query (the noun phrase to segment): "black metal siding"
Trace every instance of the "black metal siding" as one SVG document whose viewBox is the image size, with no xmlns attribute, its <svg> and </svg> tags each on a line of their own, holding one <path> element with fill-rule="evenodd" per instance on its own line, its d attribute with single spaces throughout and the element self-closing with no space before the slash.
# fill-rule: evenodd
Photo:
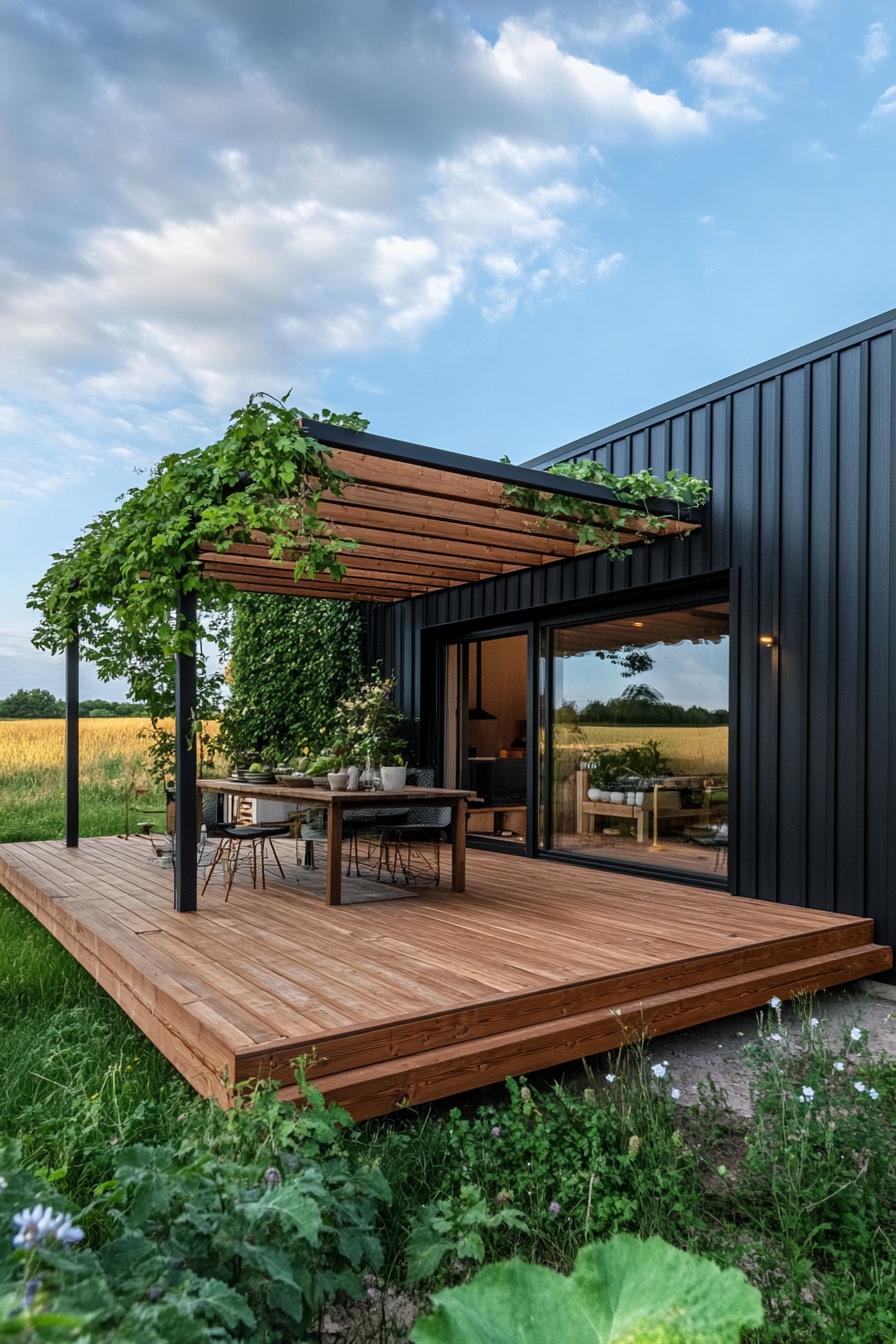
<svg viewBox="0 0 896 1344">
<path fill-rule="evenodd" d="M 430 702 L 419 676 L 421 633 L 434 627 L 523 616 L 547 605 L 601 598 L 728 572 L 732 598 L 732 752 L 735 807 L 731 886 L 740 894 L 874 916 L 879 938 L 896 943 L 896 658 L 892 657 L 896 614 L 896 335 L 896 313 L 855 328 L 571 445 L 567 457 L 600 457 L 616 471 L 677 468 L 709 478 L 714 489 L 702 529 L 685 542 L 667 540 L 638 550 L 624 563 L 592 555 L 369 611 L 370 655 L 401 674 L 404 710 L 415 720 Z M 770 652 L 757 643 L 760 633 L 774 633 L 778 646 Z"/>
</svg>

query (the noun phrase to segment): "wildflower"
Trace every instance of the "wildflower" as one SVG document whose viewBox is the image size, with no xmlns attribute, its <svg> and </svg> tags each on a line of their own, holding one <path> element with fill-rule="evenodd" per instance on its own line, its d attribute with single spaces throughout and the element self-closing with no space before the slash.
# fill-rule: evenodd
<svg viewBox="0 0 896 1344">
<path fill-rule="evenodd" d="M 841 1060 L 836 1060 L 833 1064 L 833 1069 L 837 1072 L 844 1072 L 845 1068 L 845 1063 Z"/>
<path fill-rule="evenodd" d="M 558 1201 L 552 1200 L 549 1204 L 548 1208 L 550 1213 L 554 1216 L 558 1215 L 560 1213 L 561 1207 Z"/>
<path fill-rule="evenodd" d="M 529 1103 L 531 1100 L 531 1091 L 526 1085 L 520 1088 L 519 1096 L 521 1101 L 525 1104 Z"/>
<path fill-rule="evenodd" d="M 776 1032 L 771 1034 L 770 1040 L 777 1043 L 781 1042 L 783 1038 L 781 1034 Z"/>
<path fill-rule="evenodd" d="M 879 1099 L 879 1092 L 873 1088 L 869 1088 L 868 1094 L 871 1099 L 875 1101 Z"/>
<path fill-rule="evenodd" d="M 501 1126 L 495 1125 L 491 1127 L 490 1133 L 492 1137 L 496 1138 L 500 1137 L 501 1133 Z"/>
<path fill-rule="evenodd" d="M 512 1193 L 505 1189 L 500 1190 L 495 1197 L 495 1201 L 498 1206 L 503 1206 L 511 1202 L 512 1198 Z"/>
<path fill-rule="evenodd" d="M 853 1085 L 855 1090 L 859 1093 L 863 1093 L 867 1091 L 867 1087 L 865 1083 L 861 1081 L 856 1081 Z"/>
<path fill-rule="evenodd" d="M 83 1231 L 72 1224 L 69 1215 L 55 1212 L 51 1206 L 36 1205 L 31 1209 L 25 1209 L 14 1215 L 12 1221 L 17 1230 L 12 1239 L 14 1248 L 30 1249 L 41 1244 L 48 1238 L 52 1238 L 64 1245 L 81 1241 L 84 1236 Z"/>
<path fill-rule="evenodd" d="M 862 1040 L 862 1030 L 858 1027 L 853 1027 L 850 1031 L 850 1040 L 854 1042 L 858 1042 Z"/>
<path fill-rule="evenodd" d="M 671 1099 L 676 1101 L 680 1099 L 680 1091 L 677 1087 L 672 1087 L 670 1091 L 670 1095 Z"/>
<path fill-rule="evenodd" d="M 667 1065 L 663 1063 L 653 1064 L 651 1071 L 654 1077 L 658 1079 L 663 1079 L 666 1075 L 667 1069 Z"/>
<path fill-rule="evenodd" d="M 610 1086 L 614 1083 L 616 1079 L 616 1075 L 612 1073 L 607 1073 L 605 1076 L 605 1080 Z"/>
<path fill-rule="evenodd" d="M 813 1016 L 809 1021 L 810 1028 L 815 1029 L 820 1025 L 818 1018 Z"/>
<path fill-rule="evenodd" d="M 805 1085 L 801 1088 L 801 1093 L 799 1097 L 800 1102 L 810 1103 L 814 1100 L 815 1092 L 811 1086 Z"/>
<path fill-rule="evenodd" d="M 782 1001 L 779 996 L 774 995 L 769 1001 L 769 1006 L 777 1013 L 781 1009 Z"/>
<path fill-rule="evenodd" d="M 272 1191 L 282 1184 L 282 1176 L 279 1170 L 272 1166 L 267 1169 L 264 1174 L 264 1182 L 267 1190 Z"/>
<path fill-rule="evenodd" d="M 632 1135 L 629 1140 L 628 1147 L 629 1156 L 633 1157 L 637 1156 L 641 1145 L 641 1139 L 636 1135 Z"/>
</svg>

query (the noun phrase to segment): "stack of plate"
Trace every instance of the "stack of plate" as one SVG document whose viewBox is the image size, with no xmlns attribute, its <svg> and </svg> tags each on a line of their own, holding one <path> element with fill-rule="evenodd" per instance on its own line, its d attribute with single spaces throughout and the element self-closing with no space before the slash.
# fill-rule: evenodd
<svg viewBox="0 0 896 1344">
<path fill-rule="evenodd" d="M 234 769 L 230 778 L 235 781 L 246 783 L 261 784 L 273 784 L 276 782 L 274 773 L 271 771 L 251 771 L 247 769 Z"/>
</svg>

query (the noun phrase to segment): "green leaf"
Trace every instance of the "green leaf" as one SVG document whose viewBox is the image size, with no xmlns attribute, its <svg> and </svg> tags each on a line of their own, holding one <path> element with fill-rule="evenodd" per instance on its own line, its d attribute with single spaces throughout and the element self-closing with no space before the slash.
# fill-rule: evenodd
<svg viewBox="0 0 896 1344">
<path fill-rule="evenodd" d="M 744 1328 L 763 1324 L 761 1297 L 738 1269 L 722 1270 L 711 1261 L 674 1248 L 658 1237 L 644 1241 L 622 1234 L 606 1243 L 583 1248 L 568 1279 L 547 1269 L 517 1261 L 486 1267 L 469 1283 L 434 1295 L 434 1314 L 418 1321 L 410 1338 L 417 1344 L 542 1344 L 549 1337 L 567 1344 L 736 1344 Z"/>
</svg>

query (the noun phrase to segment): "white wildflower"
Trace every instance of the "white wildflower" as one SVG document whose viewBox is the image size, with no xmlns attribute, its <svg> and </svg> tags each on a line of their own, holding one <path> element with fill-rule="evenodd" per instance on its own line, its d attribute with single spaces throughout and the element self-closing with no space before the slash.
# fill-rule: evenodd
<svg viewBox="0 0 896 1344">
<path fill-rule="evenodd" d="M 769 1000 L 769 1005 L 775 1012 L 779 1011 L 782 1005 L 782 1000 L 776 995 Z"/>
<path fill-rule="evenodd" d="M 776 1032 L 770 1035 L 770 1040 L 777 1043 L 781 1042 L 783 1038 L 781 1034 Z"/>
<path fill-rule="evenodd" d="M 879 1093 L 875 1088 L 870 1088 L 868 1094 L 870 1098 L 875 1101 L 879 1099 Z"/>
<path fill-rule="evenodd" d="M 605 1076 L 605 1080 L 610 1086 L 614 1083 L 616 1079 L 616 1075 L 612 1073 L 607 1073 Z"/>
<path fill-rule="evenodd" d="M 863 1093 L 867 1091 L 867 1087 L 865 1083 L 861 1081 L 856 1081 L 853 1085 L 855 1090 L 859 1093 Z"/>
<path fill-rule="evenodd" d="M 32 1249 L 51 1237 L 64 1245 L 81 1241 L 85 1235 L 81 1229 L 73 1225 L 69 1215 L 55 1212 L 51 1206 L 37 1205 L 30 1209 L 25 1209 L 13 1216 L 12 1223 L 17 1230 L 13 1237 L 13 1246 L 17 1248 Z"/>
<path fill-rule="evenodd" d="M 804 1085 L 801 1090 L 801 1095 L 800 1099 L 808 1103 L 811 1103 L 815 1096 L 815 1091 L 811 1086 Z"/>
<path fill-rule="evenodd" d="M 654 1077 L 658 1079 L 666 1078 L 667 1068 L 667 1064 L 663 1063 L 658 1063 L 653 1065 L 651 1071 Z"/>
<path fill-rule="evenodd" d="M 670 1091 L 670 1095 L 672 1099 L 676 1101 L 680 1099 L 680 1091 L 677 1087 L 672 1087 Z"/>
<path fill-rule="evenodd" d="M 809 1021 L 810 1028 L 815 1029 L 820 1025 L 818 1018 L 813 1016 Z"/>
<path fill-rule="evenodd" d="M 850 1041 L 857 1042 L 861 1041 L 863 1033 L 859 1027 L 853 1027 L 850 1031 Z"/>
<path fill-rule="evenodd" d="M 840 1060 L 836 1060 L 833 1064 L 833 1069 L 837 1072 L 843 1073 L 845 1069 L 845 1065 L 844 1061 Z"/>
</svg>

